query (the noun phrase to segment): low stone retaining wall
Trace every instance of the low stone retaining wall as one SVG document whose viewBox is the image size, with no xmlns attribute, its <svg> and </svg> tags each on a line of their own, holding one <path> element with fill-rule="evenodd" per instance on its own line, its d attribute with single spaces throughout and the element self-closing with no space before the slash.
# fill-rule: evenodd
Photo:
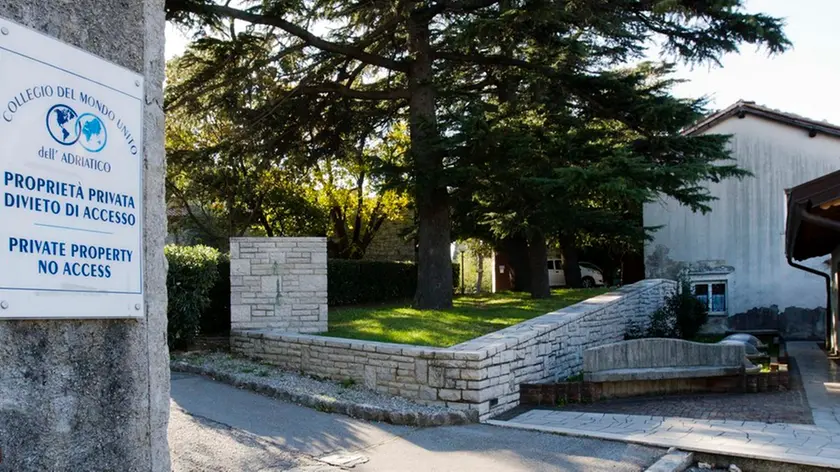
<svg viewBox="0 0 840 472">
<path fill-rule="evenodd" d="M 435 348 L 287 333 L 272 329 L 232 330 L 232 350 L 236 353 L 260 359 L 284 368 L 338 380 L 352 379 L 378 391 L 397 395 L 428 404 L 444 405 L 453 408 L 477 410 L 483 420 L 519 405 L 519 384 L 553 381 L 581 371 L 583 351 L 587 348 L 622 340 L 628 322 L 644 323 L 652 312 L 662 306 L 665 297 L 676 289 L 673 281 L 654 279 L 640 282 L 449 348 Z"/>
<path fill-rule="evenodd" d="M 572 403 L 590 403 L 602 400 L 642 396 L 690 393 L 752 393 L 772 391 L 785 391 L 789 389 L 790 380 L 788 370 L 781 371 L 747 374 L 680 379 L 670 379 L 646 381 L 602 382 L 569 382 L 534 384 L 524 384 L 520 386 L 520 404 L 536 406 L 554 406 Z"/>
<path fill-rule="evenodd" d="M 216 365 L 202 365 L 183 360 L 173 360 L 169 366 L 173 372 L 186 372 L 206 376 L 242 389 L 246 389 L 284 401 L 295 403 L 321 411 L 341 414 L 370 421 L 386 422 L 393 424 L 425 427 L 430 426 L 459 425 L 474 423 L 478 420 L 477 410 L 458 411 L 417 405 L 413 408 L 407 408 L 403 405 L 390 402 L 375 402 L 367 398 L 360 401 L 352 398 L 332 398 L 322 390 L 313 390 L 302 392 L 287 380 L 278 382 L 271 376 L 264 377 L 239 371 L 232 371 Z M 323 386 L 326 382 L 308 379 L 312 382 L 317 382 Z M 408 404 L 408 400 L 399 399 Z"/>
</svg>

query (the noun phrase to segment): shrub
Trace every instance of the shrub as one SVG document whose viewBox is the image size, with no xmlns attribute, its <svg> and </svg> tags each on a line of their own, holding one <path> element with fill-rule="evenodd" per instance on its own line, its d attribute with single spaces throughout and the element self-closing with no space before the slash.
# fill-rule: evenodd
<svg viewBox="0 0 840 472">
<path fill-rule="evenodd" d="M 681 277 L 678 281 L 678 290 L 665 299 L 665 304 L 651 315 L 650 323 L 647 329 L 643 330 L 636 324 L 632 323 L 628 325 L 628 329 L 625 335 L 625 339 L 634 339 L 648 337 L 680 338 L 689 340 L 694 339 L 708 319 L 707 307 L 692 294 L 689 281 Z"/>
<path fill-rule="evenodd" d="M 328 263 L 328 302 L 330 306 L 335 306 L 390 302 L 411 299 L 414 295 L 417 283 L 417 267 L 415 263 L 330 259 Z M 460 284 L 458 265 L 453 263 L 453 282 L 456 287 Z"/>
<path fill-rule="evenodd" d="M 417 274 L 416 265 L 411 263 L 347 260 L 332 259 L 328 261 L 328 302 L 330 306 L 334 306 L 382 302 L 412 298 L 417 282 Z"/>
<path fill-rule="evenodd" d="M 218 277 L 210 292 L 211 301 L 209 307 L 201 313 L 200 329 L 201 334 L 209 335 L 226 334 L 230 332 L 230 263 L 228 254 L 220 254 L 218 260 L 217 267 Z"/>
<path fill-rule="evenodd" d="M 624 337 L 625 340 L 639 339 L 647 337 L 647 329 L 642 324 L 632 320 L 628 322 Z"/>
<path fill-rule="evenodd" d="M 168 307 L 168 341 L 171 349 L 184 349 L 192 343 L 200 330 L 202 313 L 211 305 L 211 291 L 219 276 L 218 269 L 219 251 L 208 246 L 184 246 L 171 245 L 164 247 L 169 266 L 167 277 Z"/>
</svg>

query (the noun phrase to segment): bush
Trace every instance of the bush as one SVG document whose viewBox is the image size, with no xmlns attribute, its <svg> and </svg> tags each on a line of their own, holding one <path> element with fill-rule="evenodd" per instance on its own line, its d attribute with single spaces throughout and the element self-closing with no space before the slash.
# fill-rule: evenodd
<svg viewBox="0 0 840 472">
<path fill-rule="evenodd" d="M 666 298 L 665 305 L 652 314 L 648 328 L 644 330 L 635 323 L 629 324 L 624 339 L 633 339 L 649 337 L 679 338 L 689 340 L 694 339 L 708 319 L 707 307 L 692 294 L 690 284 L 687 279 L 681 278 L 678 282 L 678 290 Z"/>
<path fill-rule="evenodd" d="M 230 263 L 228 254 L 220 254 L 218 260 L 217 267 L 218 277 L 210 292 L 211 301 L 209 307 L 201 313 L 200 330 L 201 334 L 208 335 L 228 334 L 230 330 Z"/>
<path fill-rule="evenodd" d="M 335 306 L 390 302 L 411 299 L 415 293 L 417 282 L 417 267 L 415 263 L 330 259 L 328 263 L 328 302 L 330 306 Z M 458 264 L 453 264 L 453 280 L 455 287 L 460 284 Z"/>
<path fill-rule="evenodd" d="M 164 247 L 169 266 L 167 277 L 168 307 L 168 341 L 171 349 L 184 349 L 192 343 L 200 330 L 202 314 L 211 306 L 211 291 L 219 277 L 218 264 L 221 255 L 218 250 L 205 246 L 184 246 L 171 245 Z"/>
</svg>

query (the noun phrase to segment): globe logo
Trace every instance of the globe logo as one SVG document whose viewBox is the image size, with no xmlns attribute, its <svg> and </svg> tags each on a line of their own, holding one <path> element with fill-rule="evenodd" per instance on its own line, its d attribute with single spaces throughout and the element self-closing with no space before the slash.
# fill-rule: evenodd
<svg viewBox="0 0 840 472">
<path fill-rule="evenodd" d="M 84 113 L 80 115 L 72 108 L 63 104 L 56 104 L 49 109 L 46 116 L 46 127 L 51 137 L 60 144 L 70 146 L 78 143 L 89 152 L 96 153 L 104 149 L 107 142 L 107 130 L 101 118 L 91 113 Z"/>
<path fill-rule="evenodd" d="M 105 146 L 107 142 L 107 132 L 104 124 L 99 117 L 90 113 L 84 113 L 76 120 L 76 127 L 79 143 L 87 150 L 94 153 L 101 151 Z"/>
<path fill-rule="evenodd" d="M 76 129 L 78 115 L 71 107 L 61 104 L 57 104 L 50 108 L 47 113 L 46 120 L 46 126 L 49 133 L 56 142 L 63 145 L 73 145 L 78 139 L 78 133 Z"/>
</svg>

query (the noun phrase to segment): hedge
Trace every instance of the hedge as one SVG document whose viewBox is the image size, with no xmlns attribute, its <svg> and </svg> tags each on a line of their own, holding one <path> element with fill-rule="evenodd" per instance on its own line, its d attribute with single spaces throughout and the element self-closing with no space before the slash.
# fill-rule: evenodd
<svg viewBox="0 0 840 472">
<path fill-rule="evenodd" d="M 202 335 L 227 335 L 230 331 L 230 262 L 228 254 L 220 254 L 217 265 L 218 277 L 216 282 L 210 292 L 211 303 L 207 309 L 201 314 L 200 329 Z"/>
<path fill-rule="evenodd" d="M 184 349 L 191 345 L 198 334 L 213 335 L 228 334 L 230 329 L 230 262 L 227 255 L 207 246 L 185 246 L 169 245 L 164 249 L 170 268 L 167 276 L 168 304 L 168 338 L 170 349 Z M 328 260 L 328 304 L 334 306 L 402 301 L 410 299 L 414 296 L 417 282 L 417 267 L 415 263 L 349 260 Z M 453 283 L 456 288 L 460 285 L 460 266 L 453 263 Z"/>
<path fill-rule="evenodd" d="M 219 277 L 219 261 L 223 258 L 217 249 L 205 246 L 187 246 L 167 245 L 164 250 L 169 266 L 167 277 L 168 307 L 168 342 L 171 349 L 182 349 L 190 346 L 200 331 L 202 315 L 209 309 L 213 300 L 211 294 L 217 281 L 221 279 L 228 279 L 229 285 L 229 277 Z"/>
<path fill-rule="evenodd" d="M 333 306 L 350 305 L 399 301 L 410 299 L 414 296 L 417 283 L 417 265 L 413 263 L 330 259 L 328 263 L 328 305 Z M 455 287 L 459 286 L 459 264 L 453 264 L 453 280 Z"/>
</svg>

